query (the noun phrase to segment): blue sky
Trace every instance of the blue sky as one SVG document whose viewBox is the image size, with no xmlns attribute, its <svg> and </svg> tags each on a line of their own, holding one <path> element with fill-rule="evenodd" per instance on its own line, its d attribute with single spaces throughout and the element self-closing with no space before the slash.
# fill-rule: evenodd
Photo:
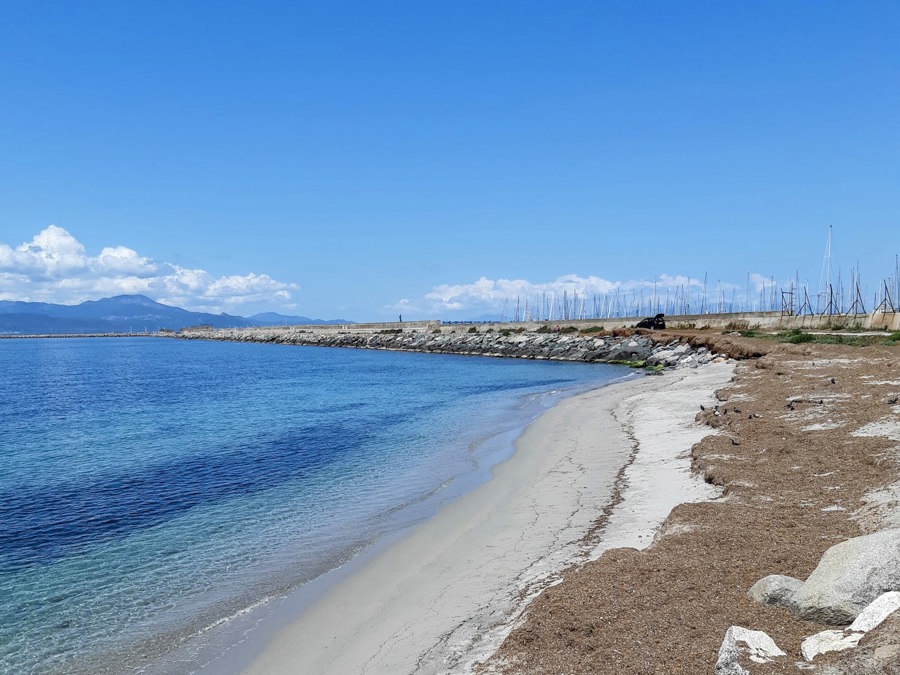
<svg viewBox="0 0 900 675">
<path fill-rule="evenodd" d="M 663 285 L 708 285 L 756 293 L 764 279 L 819 286 L 828 226 L 833 226 L 832 269 L 846 277 L 858 265 L 869 295 L 893 272 L 900 242 L 900 4 L 893 2 L 258 2 L 0 2 L 0 298 L 70 303 L 133 291 L 188 308 L 248 315 L 260 311 L 357 320 L 472 317 L 501 312 L 504 304 L 565 288 L 587 294 Z"/>
</svg>

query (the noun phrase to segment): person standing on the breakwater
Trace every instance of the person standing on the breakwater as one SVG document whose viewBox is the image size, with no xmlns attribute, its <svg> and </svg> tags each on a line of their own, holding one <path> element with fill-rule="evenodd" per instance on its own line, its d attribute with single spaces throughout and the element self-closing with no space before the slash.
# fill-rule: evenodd
<svg viewBox="0 0 900 675">
<path fill-rule="evenodd" d="M 398 316 L 399 320 L 399 323 L 402 323 L 402 314 Z"/>
</svg>

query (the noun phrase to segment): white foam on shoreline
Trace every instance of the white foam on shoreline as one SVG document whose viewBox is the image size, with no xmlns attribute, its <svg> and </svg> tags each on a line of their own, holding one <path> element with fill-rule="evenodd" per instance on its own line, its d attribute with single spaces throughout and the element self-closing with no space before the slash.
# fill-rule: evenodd
<svg viewBox="0 0 900 675">
<path fill-rule="evenodd" d="M 689 447 L 712 430 L 693 421 L 700 404 L 712 402 L 714 390 L 727 384 L 733 370 L 732 364 L 711 364 L 699 369 L 684 369 L 596 390 L 563 401 L 537 419 L 517 442 L 515 456 L 495 468 L 492 480 L 452 504 L 335 585 L 298 618 L 284 627 L 246 669 L 246 673 L 462 673 L 495 650 L 535 594 L 559 579 L 560 571 L 612 547 L 649 545 L 669 511 L 678 503 L 715 497 L 715 493 L 690 472 Z M 622 502 L 613 510 L 598 546 L 585 544 L 584 538 L 611 499 L 619 469 L 627 462 Z"/>
</svg>

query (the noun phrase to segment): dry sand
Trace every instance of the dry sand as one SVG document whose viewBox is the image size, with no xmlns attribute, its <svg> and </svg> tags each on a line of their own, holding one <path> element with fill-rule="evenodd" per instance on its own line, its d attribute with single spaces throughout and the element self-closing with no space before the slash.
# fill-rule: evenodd
<svg viewBox="0 0 900 675">
<path fill-rule="evenodd" d="M 271 641 L 244 672 L 248 673 L 381 674 L 466 672 L 496 650 L 536 593 L 558 582 L 564 569 L 581 564 L 611 547 L 646 547 L 674 505 L 716 497 L 716 491 L 690 472 L 690 447 L 714 429 L 694 421 L 699 404 L 713 405 L 713 392 L 730 381 L 733 365 L 723 363 L 633 380 L 568 399 L 542 415 L 519 439 L 514 457 L 495 468 L 493 480 L 444 509 L 330 591 Z"/>
</svg>

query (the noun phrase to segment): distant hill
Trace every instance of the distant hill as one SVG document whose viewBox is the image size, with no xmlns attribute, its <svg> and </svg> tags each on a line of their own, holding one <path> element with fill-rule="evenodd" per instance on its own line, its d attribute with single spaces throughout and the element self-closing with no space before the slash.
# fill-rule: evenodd
<svg viewBox="0 0 900 675">
<path fill-rule="evenodd" d="M 301 316 L 284 315 L 272 312 L 253 314 L 249 319 L 254 325 L 263 326 L 304 325 L 335 325 L 350 324 L 354 322 L 343 319 L 335 319 L 327 320 L 317 319 Z"/>
<path fill-rule="evenodd" d="M 206 325 L 218 328 L 245 327 L 308 323 L 351 323 L 343 320 L 325 321 L 308 319 L 304 317 L 289 317 L 271 313 L 249 318 L 225 314 L 214 314 L 190 311 L 180 308 L 159 303 L 143 295 L 122 295 L 114 297 L 72 305 L 14 301 L 0 301 L 0 334 L 45 334 L 154 332 L 161 329 L 178 330 L 189 326 Z"/>
</svg>

